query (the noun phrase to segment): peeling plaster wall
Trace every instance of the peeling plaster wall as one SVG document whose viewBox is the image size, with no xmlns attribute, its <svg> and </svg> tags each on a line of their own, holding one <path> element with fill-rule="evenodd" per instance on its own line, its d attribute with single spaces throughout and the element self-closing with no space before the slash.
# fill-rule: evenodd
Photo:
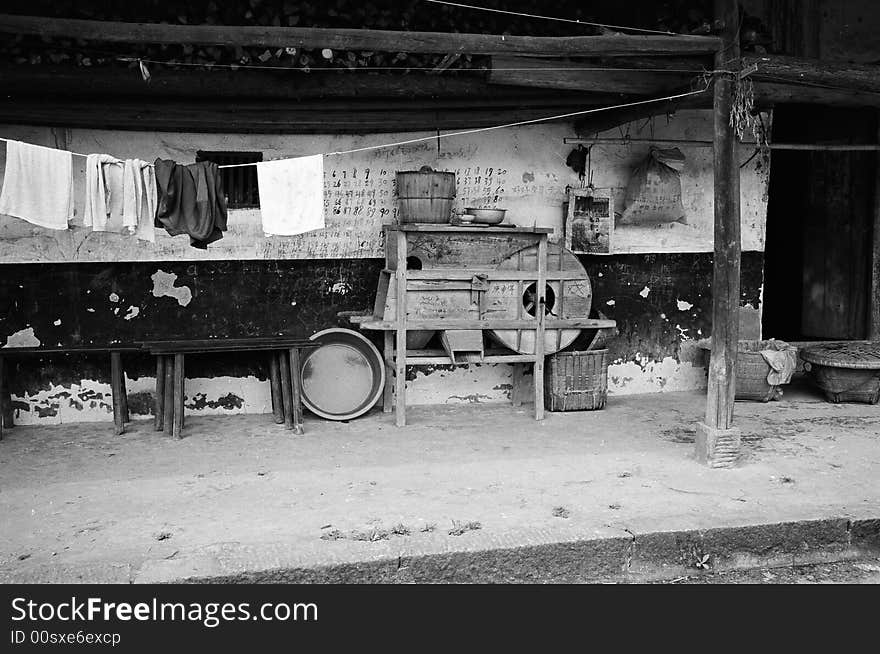
<svg viewBox="0 0 880 654">
<path fill-rule="evenodd" d="M 366 250 L 344 256 L 365 257 L 292 260 L 303 255 L 294 246 L 255 253 L 252 244 L 260 238 L 258 212 L 237 211 L 229 222 L 242 221 L 250 244 L 242 249 L 232 236 L 206 252 L 175 245 L 164 258 L 117 252 L 106 262 L 103 247 L 32 249 L 30 261 L 63 260 L 67 263 L 6 263 L 0 277 L 0 344 L 53 346 L 123 343 L 175 337 L 208 338 L 280 334 L 305 337 L 339 323 L 335 313 L 372 307 L 382 261 Z M 593 284 L 593 307 L 618 322 L 620 334 L 610 344 L 609 391 L 611 395 L 698 389 L 706 387 L 705 356 L 695 342 L 711 335 L 712 215 L 707 151 L 685 152 L 689 163 L 682 183 L 691 226 L 631 227 L 618 230 L 616 243 L 629 254 L 580 256 Z M 112 419 L 106 357 L 70 357 L 59 360 L 27 359 L 9 367 L 18 423 Z M 466 159 L 481 147 L 503 161 L 516 160 L 507 172 L 515 199 L 510 217 L 533 215 L 537 223 L 560 229 L 564 186 L 577 178 L 564 164 L 571 127 L 561 124 L 524 129 L 509 143 L 492 135 L 443 153 Z M 75 130 L 70 145 L 75 150 L 191 160 L 196 149 L 263 150 L 267 159 L 306 153 L 332 145 L 332 149 L 377 142 L 369 136 L 316 141 L 314 137 L 152 134 Z M 270 412 L 269 390 L 264 362 L 257 357 L 223 355 L 187 361 L 187 407 L 191 414 Z M 513 369 L 505 364 L 464 367 L 413 370 L 408 381 L 408 399 L 412 404 L 509 402 Z M 759 338 L 765 221 L 767 164 L 757 158 L 744 171 L 743 334 Z M 608 145 L 594 149 L 595 182 L 621 196 L 627 172 L 647 154 L 647 147 Z M 155 366 L 148 356 L 126 363 L 132 417 L 152 415 Z M 685 121 L 633 125 L 632 137 L 705 138 L 709 126 L 702 114 Z M 43 242 L 33 234 L 12 234 L 8 221 L 0 226 L 0 236 L 14 262 L 27 247 Z M 390 170 L 436 153 L 435 145 L 388 153 L 384 162 Z M 49 128 L 16 127 L 13 136 L 36 143 L 50 142 Z M 98 262 L 77 261 L 87 249 Z M 88 239 L 111 239 L 115 237 L 96 233 Z"/>
<path fill-rule="evenodd" d="M 276 262 L 270 270 L 254 262 L 211 262 L 160 264 L 168 274 L 163 290 L 189 288 L 192 296 L 155 296 L 156 280 L 151 277 L 158 264 L 86 264 L 7 266 L 7 276 L 0 280 L 0 327 L 18 338 L 30 338 L 34 324 L 46 343 L 108 342 L 114 338 L 124 341 L 186 334 L 204 339 L 216 335 L 242 336 L 276 331 L 305 336 L 337 323 L 336 312 L 371 306 L 381 261 L 363 260 L 356 262 Z M 581 256 L 593 284 L 594 307 L 618 322 L 619 334 L 610 344 L 609 395 L 701 389 L 706 385 L 705 354 L 695 342 L 711 335 L 711 254 L 668 253 L 647 255 Z M 112 419 L 109 391 L 109 363 L 105 354 L 7 360 L 17 421 L 23 424 Z M 187 407 L 192 415 L 271 411 L 265 361 L 258 356 L 241 354 L 187 358 Z M 507 364 L 450 368 L 443 366 L 411 370 L 407 397 L 412 404 L 509 402 L 512 370 Z M 742 258 L 742 319 L 744 337 L 759 338 L 764 255 L 749 251 Z M 133 416 L 152 414 L 154 361 L 145 355 L 124 356 Z M 129 319 L 131 306 L 141 307 L 138 315 Z"/>
<path fill-rule="evenodd" d="M 75 384 L 52 386 L 32 392 L 12 393 L 15 425 L 42 425 L 75 422 L 113 422 L 113 412 L 110 383 L 84 378 Z M 271 413 L 271 400 L 268 382 L 250 375 L 243 377 L 187 378 L 185 404 L 187 415 L 228 415 L 246 413 Z M 154 417 L 155 395 L 155 378 L 143 377 L 137 379 L 125 378 L 129 399 L 129 412 L 133 420 L 148 419 Z"/>
</svg>

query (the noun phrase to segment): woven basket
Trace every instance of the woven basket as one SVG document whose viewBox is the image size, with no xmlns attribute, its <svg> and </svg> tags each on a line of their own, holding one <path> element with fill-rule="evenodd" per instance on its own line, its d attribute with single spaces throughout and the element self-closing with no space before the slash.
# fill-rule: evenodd
<svg viewBox="0 0 880 654">
<path fill-rule="evenodd" d="M 735 400 L 754 400 L 766 402 L 782 397 L 783 392 L 780 386 L 768 384 L 767 379 L 772 370 L 770 366 L 761 354 L 761 350 L 770 348 L 770 341 L 754 340 L 741 340 L 738 344 L 736 363 L 736 381 Z"/>
<path fill-rule="evenodd" d="M 545 371 L 545 402 L 549 411 L 568 411 L 597 410 L 605 407 L 607 396 L 608 349 L 599 350 L 564 352 L 547 357 Z"/>
<path fill-rule="evenodd" d="M 782 394 L 778 386 L 772 386 L 767 382 L 767 378 L 772 369 L 760 353 L 760 341 L 740 341 L 736 357 L 736 383 L 735 400 L 754 400 L 766 402 L 776 399 Z"/>
</svg>

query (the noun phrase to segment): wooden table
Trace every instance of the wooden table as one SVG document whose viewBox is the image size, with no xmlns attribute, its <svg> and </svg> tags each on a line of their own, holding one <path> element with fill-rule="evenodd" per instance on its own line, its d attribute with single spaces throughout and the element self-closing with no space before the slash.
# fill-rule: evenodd
<svg viewBox="0 0 880 654">
<path fill-rule="evenodd" d="M 9 393 L 4 388 L 5 360 L 15 357 L 79 354 L 110 354 L 111 380 L 111 392 L 115 426 L 117 435 L 124 433 L 125 423 L 130 421 L 122 356 L 122 352 L 137 352 L 140 348 L 136 346 L 111 345 L 109 346 L 34 347 L 12 347 L 0 348 L 0 441 L 3 437 L 4 418 L 2 409 L 3 399 Z M 11 427 L 12 423 L 5 426 Z"/>
<path fill-rule="evenodd" d="M 254 338 L 160 341 L 141 342 L 142 347 L 157 357 L 156 372 L 156 410 L 154 428 L 177 438 L 181 437 L 184 424 L 185 371 L 185 354 L 264 351 L 269 352 L 271 397 L 275 422 L 279 424 L 283 423 L 297 434 L 303 434 L 300 367 L 300 350 L 317 346 L 307 339 L 287 337 L 258 337 Z"/>
<path fill-rule="evenodd" d="M 801 348 L 800 358 L 810 365 L 810 371 L 817 384 L 824 392 L 828 400 L 835 403 L 848 401 L 876 404 L 880 401 L 880 341 L 852 341 L 818 344 Z"/>
</svg>

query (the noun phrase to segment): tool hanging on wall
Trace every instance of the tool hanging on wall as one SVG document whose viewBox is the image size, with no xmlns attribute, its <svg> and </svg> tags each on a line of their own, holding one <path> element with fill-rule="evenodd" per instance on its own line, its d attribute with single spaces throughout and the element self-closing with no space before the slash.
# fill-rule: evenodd
<svg viewBox="0 0 880 654">
<path fill-rule="evenodd" d="M 577 148 L 573 149 L 569 154 L 566 160 L 566 165 L 576 172 L 577 172 L 579 177 L 581 188 L 585 188 L 592 187 L 592 179 L 591 156 L 592 145 L 585 147 L 580 143 Z"/>
</svg>

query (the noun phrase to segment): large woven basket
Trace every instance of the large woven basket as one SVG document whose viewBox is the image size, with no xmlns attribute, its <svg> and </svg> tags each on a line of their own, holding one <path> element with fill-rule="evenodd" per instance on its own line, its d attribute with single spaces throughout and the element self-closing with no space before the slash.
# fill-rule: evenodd
<svg viewBox="0 0 880 654">
<path fill-rule="evenodd" d="M 605 407 L 607 396 L 608 349 L 597 350 L 562 352 L 547 357 L 545 371 L 545 402 L 549 411 L 570 411 L 597 410 Z"/>
<path fill-rule="evenodd" d="M 772 369 L 760 353 L 762 341 L 739 341 L 736 359 L 736 384 L 735 399 L 742 400 L 754 400 L 766 402 L 776 399 L 782 395 L 781 389 L 768 383 L 767 378 Z"/>
</svg>

